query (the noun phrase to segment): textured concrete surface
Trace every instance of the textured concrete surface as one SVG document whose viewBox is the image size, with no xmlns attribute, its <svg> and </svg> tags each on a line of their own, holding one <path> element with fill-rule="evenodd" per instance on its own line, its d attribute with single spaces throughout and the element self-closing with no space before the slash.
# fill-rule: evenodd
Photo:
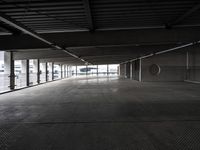
<svg viewBox="0 0 200 150">
<path fill-rule="evenodd" d="M 92 78 L 66 79 L 11 93 L 0 95 L 0 150 L 7 150 L 73 150 L 200 150 L 200 85 L 196 84 L 176 82 L 160 83 L 140 83 L 136 81 L 113 78 L 96 78 Z"/>
</svg>

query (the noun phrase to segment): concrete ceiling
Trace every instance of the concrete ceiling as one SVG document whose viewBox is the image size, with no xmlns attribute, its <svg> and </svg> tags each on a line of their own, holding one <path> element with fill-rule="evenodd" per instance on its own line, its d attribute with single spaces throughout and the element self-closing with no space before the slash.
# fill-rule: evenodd
<svg viewBox="0 0 200 150">
<path fill-rule="evenodd" d="M 37 59 L 35 58 L 45 59 L 42 61 L 53 61 L 79 65 L 84 64 L 84 61 L 95 64 L 118 63 L 152 53 L 192 42 L 198 41 L 200 38 L 200 4 L 198 0 L 172 0 L 166 1 L 152 0 L 150 1 L 140 0 L 73 0 L 69 1 L 31 0 L 0 0 L 0 50 L 15 51 L 15 59 Z M 70 53 L 62 51 L 65 50 Z M 49 42 L 45 43 L 44 40 Z M 37 37 L 32 35 L 37 35 Z"/>
</svg>

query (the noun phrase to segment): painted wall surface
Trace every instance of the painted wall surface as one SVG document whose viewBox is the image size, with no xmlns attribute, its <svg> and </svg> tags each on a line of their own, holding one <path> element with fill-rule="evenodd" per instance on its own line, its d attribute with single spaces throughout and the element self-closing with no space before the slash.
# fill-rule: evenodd
<svg viewBox="0 0 200 150">
<path fill-rule="evenodd" d="M 188 51 L 188 69 L 187 80 L 196 81 L 200 81 L 200 47 L 194 47 L 194 48 Z"/>
<path fill-rule="evenodd" d="M 142 59 L 142 81 L 184 81 L 186 77 L 186 52 L 184 51 L 178 51 L 174 52 L 171 52 L 153 56 L 148 58 Z M 160 66 L 160 74 L 156 75 L 151 74 L 150 69 L 150 68 L 152 64 L 156 64 Z"/>
</svg>

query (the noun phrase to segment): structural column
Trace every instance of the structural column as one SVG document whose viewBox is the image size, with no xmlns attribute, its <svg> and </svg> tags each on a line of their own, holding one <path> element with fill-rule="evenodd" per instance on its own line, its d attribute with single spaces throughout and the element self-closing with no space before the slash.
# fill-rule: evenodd
<svg viewBox="0 0 200 150">
<path fill-rule="evenodd" d="M 132 68 L 133 65 L 131 61 L 130 63 L 130 79 L 134 78 L 133 77 L 133 66 Z"/>
<path fill-rule="evenodd" d="M 107 74 L 109 77 L 109 65 L 107 63 Z"/>
<path fill-rule="evenodd" d="M 142 79 L 142 59 L 140 57 L 139 62 L 139 80 L 141 83 Z"/>
<path fill-rule="evenodd" d="M 88 65 L 86 65 L 86 77 L 88 74 Z"/>
<path fill-rule="evenodd" d="M 54 79 L 54 62 L 52 62 L 52 67 L 51 65 L 52 69 L 51 67 L 52 71 L 52 82 Z"/>
<path fill-rule="evenodd" d="M 46 61 L 45 66 L 45 79 L 47 83 L 48 80 L 48 63 Z"/>
<path fill-rule="evenodd" d="M 130 62 L 127 62 L 126 65 L 126 73 L 125 71 L 126 74 L 126 78 L 130 78 Z"/>
<path fill-rule="evenodd" d="M 125 78 L 125 64 L 120 64 L 120 77 Z"/>
<path fill-rule="evenodd" d="M 99 73 L 98 68 L 98 64 L 97 66 L 97 77 Z"/>
<path fill-rule="evenodd" d="M 69 66 L 67 64 L 67 79 L 69 76 L 69 67 L 68 69 Z"/>
<path fill-rule="evenodd" d="M 28 87 L 30 84 L 30 75 L 29 77 L 30 69 L 30 64 L 28 58 L 26 61 L 26 86 Z"/>
<path fill-rule="evenodd" d="M 66 78 L 67 77 L 66 72 L 66 65 L 64 65 L 64 78 Z"/>
<path fill-rule="evenodd" d="M 77 75 L 77 65 L 76 67 L 76 77 Z"/>
<path fill-rule="evenodd" d="M 40 73 L 41 75 L 40 66 L 40 60 L 38 58 L 37 63 L 37 82 L 39 85 L 40 81 Z"/>
<path fill-rule="evenodd" d="M 10 86 L 9 84 L 10 90 L 14 90 L 15 88 L 15 74 L 14 65 L 13 52 L 5 52 L 4 57 L 5 70 L 5 74 L 9 74 L 10 80 Z"/>
<path fill-rule="evenodd" d="M 63 66 L 64 65 L 60 64 L 61 72 L 61 79 L 63 79 Z"/>
</svg>

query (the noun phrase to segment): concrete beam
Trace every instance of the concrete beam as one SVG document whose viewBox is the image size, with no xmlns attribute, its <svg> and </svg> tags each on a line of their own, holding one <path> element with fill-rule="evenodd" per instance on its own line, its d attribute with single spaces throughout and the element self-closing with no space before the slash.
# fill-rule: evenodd
<svg viewBox="0 0 200 150">
<path fill-rule="evenodd" d="M 77 47 L 98 46 L 121 45 L 150 45 L 155 44 L 159 45 L 164 44 L 172 44 L 193 42 L 200 39 L 200 27 L 192 27 L 190 28 L 173 28 L 172 30 L 160 29 L 152 29 L 130 30 L 108 31 L 97 31 L 93 33 L 87 32 L 77 32 L 55 33 L 50 33 L 40 34 L 41 36 L 50 41 L 54 41 L 55 43 L 64 47 L 70 48 Z M 0 38 L 0 49 L 5 50 L 21 49 L 34 48 L 49 48 L 50 46 L 44 44 L 26 35 L 12 36 L 14 35 L 2 35 Z"/>
</svg>

